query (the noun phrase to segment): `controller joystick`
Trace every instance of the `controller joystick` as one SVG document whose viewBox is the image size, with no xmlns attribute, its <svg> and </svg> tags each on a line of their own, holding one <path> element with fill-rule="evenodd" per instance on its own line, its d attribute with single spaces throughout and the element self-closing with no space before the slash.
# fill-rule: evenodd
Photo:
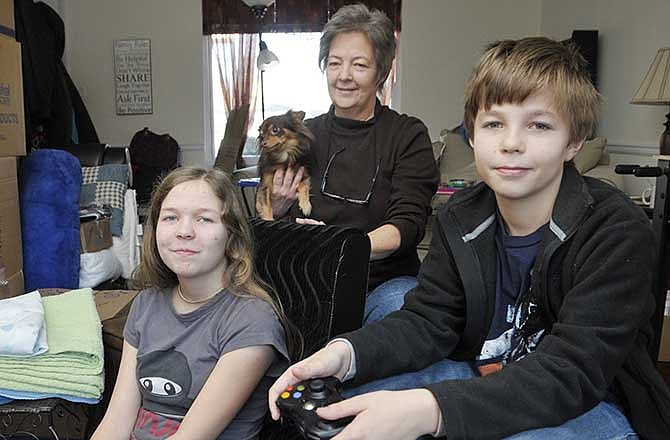
<svg viewBox="0 0 670 440">
<path fill-rule="evenodd" d="M 282 419 L 291 422 L 301 433 L 306 438 L 312 440 L 330 439 L 339 433 L 354 417 L 348 417 L 336 420 L 329 420 L 321 419 L 316 413 L 316 409 L 343 400 L 339 391 L 340 381 L 334 377 L 326 378 L 307 380 L 288 387 L 279 397 L 276 403 L 280 410 Z"/>
<path fill-rule="evenodd" d="M 325 385 L 324 381 L 320 379 L 315 379 L 309 383 L 309 388 L 311 397 L 315 399 L 326 399 L 328 395 L 328 392 Z"/>
</svg>

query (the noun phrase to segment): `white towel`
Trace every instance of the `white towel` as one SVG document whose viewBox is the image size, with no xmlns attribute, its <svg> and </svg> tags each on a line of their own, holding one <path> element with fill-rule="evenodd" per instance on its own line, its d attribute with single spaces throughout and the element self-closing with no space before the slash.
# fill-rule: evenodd
<svg viewBox="0 0 670 440">
<path fill-rule="evenodd" d="M 126 279 L 130 278 L 133 271 L 139 263 L 139 255 L 135 246 L 137 235 L 138 216 L 135 190 L 128 189 L 125 194 L 124 203 L 124 221 L 121 237 L 113 237 L 113 243 L 112 250 L 114 254 L 120 262 L 122 267 L 122 277 Z"/>
<path fill-rule="evenodd" d="M 39 291 L 35 291 L 16 297 L 0 300 L 0 356 L 25 357 L 32 356 L 46 352 L 48 348 L 43 306 Z"/>
<path fill-rule="evenodd" d="M 80 258 L 79 288 L 91 288 L 97 286 L 107 280 L 114 280 L 122 275 L 122 266 L 120 262 L 114 254 L 111 248 L 107 248 L 97 252 L 81 253 Z"/>
</svg>

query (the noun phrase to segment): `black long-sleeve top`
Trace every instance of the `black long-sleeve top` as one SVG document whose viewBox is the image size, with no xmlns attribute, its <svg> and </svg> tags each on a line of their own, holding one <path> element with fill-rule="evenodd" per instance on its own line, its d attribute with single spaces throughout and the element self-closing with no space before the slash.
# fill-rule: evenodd
<svg viewBox="0 0 670 440">
<path fill-rule="evenodd" d="M 312 156 L 311 187 L 310 198 L 312 206 L 311 218 L 330 224 L 353 227 L 369 232 L 386 224 L 394 225 L 401 232 L 401 246 L 389 257 L 370 262 L 369 290 L 388 280 L 401 275 L 416 275 L 420 264 L 415 246 L 423 239 L 428 216 L 431 211 L 431 199 L 436 190 L 439 177 L 427 129 L 419 119 L 395 112 L 377 101 L 374 118 L 368 121 L 355 121 L 336 117 L 332 106 L 328 113 L 307 121 L 317 140 L 311 151 Z M 370 192 L 369 202 L 363 205 L 322 195 L 321 187 L 327 167 L 328 171 L 324 192 L 355 200 L 364 200 Z M 296 204 L 289 212 L 290 218 L 303 217 Z"/>
</svg>

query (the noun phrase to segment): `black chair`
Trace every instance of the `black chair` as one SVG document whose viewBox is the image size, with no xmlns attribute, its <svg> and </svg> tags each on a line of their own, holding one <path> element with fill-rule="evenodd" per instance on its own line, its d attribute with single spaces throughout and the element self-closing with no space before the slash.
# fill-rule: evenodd
<svg viewBox="0 0 670 440">
<path fill-rule="evenodd" d="M 338 334 L 359 328 L 362 323 L 367 286 L 370 246 L 367 235 L 356 229 L 331 226 L 309 225 L 281 222 L 271 222 L 255 219 L 252 223 L 255 240 L 257 270 L 261 278 L 272 286 L 280 301 L 288 318 L 301 332 L 304 340 L 303 357 L 311 355 Z M 298 439 L 302 438 L 294 428 L 270 421 L 269 417 L 260 436 L 261 440 Z"/>
<path fill-rule="evenodd" d="M 80 160 L 81 165 L 87 167 L 98 166 L 105 164 L 123 164 L 130 163 L 130 157 L 128 147 L 112 147 L 106 144 L 94 143 L 89 144 L 76 144 L 54 148 L 68 151 Z"/>
</svg>

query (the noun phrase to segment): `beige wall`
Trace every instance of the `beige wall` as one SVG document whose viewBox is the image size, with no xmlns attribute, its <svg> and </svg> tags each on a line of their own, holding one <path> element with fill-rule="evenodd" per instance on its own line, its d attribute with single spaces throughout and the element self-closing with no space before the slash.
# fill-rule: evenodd
<svg viewBox="0 0 670 440">
<path fill-rule="evenodd" d="M 670 28 L 665 22 L 670 13 L 670 3 L 666 0 L 511 0 L 503 2 L 488 0 L 404 0 L 403 5 L 403 25 L 399 74 L 400 94 L 397 101 L 399 110 L 419 117 L 427 124 L 432 139 L 438 138 L 440 129 L 458 124 L 462 117 L 462 96 L 464 83 L 485 44 L 496 39 L 542 34 L 559 39 L 567 38 L 573 29 L 598 29 L 600 33 L 600 82 L 605 104 L 600 132 L 607 136 L 615 151 L 622 154 L 654 152 L 666 108 L 632 105 L 628 102 L 658 48 L 670 44 Z M 66 23 L 66 64 L 83 97 L 103 141 L 112 144 L 127 144 L 135 131 L 147 126 L 157 132 L 170 132 L 183 147 L 185 163 L 204 164 L 203 65 L 202 67 L 201 0 L 47 0 L 62 15 Z M 154 115 L 145 116 L 119 116 L 115 115 L 112 46 L 113 40 L 123 38 L 150 38 L 152 46 Z"/>
<path fill-rule="evenodd" d="M 463 112 L 463 90 L 465 82 L 486 43 L 499 39 L 538 35 L 540 30 L 540 2 L 536 0 L 515 0 L 505 1 L 479 0 L 404 0 L 403 5 L 400 64 L 401 76 L 401 111 L 420 117 L 427 125 L 432 139 L 437 139 L 442 128 L 451 128 L 461 123 Z"/>
<path fill-rule="evenodd" d="M 599 88 L 604 98 L 604 103 L 599 132 L 608 138 L 608 145 L 613 163 L 622 163 L 648 165 L 657 162 L 651 155 L 658 154 L 658 141 L 665 115 L 669 109 L 665 106 L 631 105 L 630 100 L 643 78 L 658 49 L 670 45 L 670 26 L 666 23 L 670 13 L 670 3 L 666 0 L 564 0 L 560 2 L 544 0 L 541 21 L 542 32 L 551 38 L 568 38 L 567 29 L 599 29 Z M 639 194 L 647 187 L 653 184 L 653 179 L 624 176 L 625 190 L 628 194 Z"/>
<path fill-rule="evenodd" d="M 158 133 L 169 133 L 181 144 L 185 163 L 201 163 L 204 134 L 203 110 L 201 7 L 201 0 L 60 0 L 57 5 L 66 24 L 66 65 L 86 104 L 102 142 L 117 145 L 127 145 L 135 132 L 146 126 Z M 116 116 L 114 80 L 113 39 L 147 38 L 151 40 L 153 107 L 153 115 Z"/>
<path fill-rule="evenodd" d="M 630 147 L 644 147 L 640 151 L 657 150 L 659 134 L 662 130 L 661 123 L 665 120 L 664 115 L 669 109 L 665 107 L 634 105 L 629 103 L 646 72 L 658 49 L 670 45 L 670 27 L 667 22 L 670 15 L 670 1 L 664 0 L 565 0 L 559 2 L 544 0 L 541 21 L 542 33 L 555 38 L 565 38 L 569 36 L 568 29 L 599 29 L 599 86 L 605 100 L 599 132 L 608 137 L 608 143 L 613 146 Z"/>
<path fill-rule="evenodd" d="M 103 141 L 115 145 L 128 144 L 134 132 L 146 126 L 157 132 L 170 132 L 184 148 L 184 163 L 203 163 L 204 122 L 203 118 L 201 0 L 51 0 L 52 5 L 59 10 L 66 23 L 67 39 L 66 64 L 83 97 Z M 537 0 L 515 0 L 503 3 L 483 0 L 407 0 L 404 2 L 399 110 L 421 117 L 429 127 L 431 137 L 436 138 L 441 128 L 458 124 L 462 114 L 462 90 L 464 82 L 484 44 L 496 38 L 518 37 L 538 33 L 540 10 Z M 154 115 L 146 116 L 119 116 L 115 115 L 112 46 L 113 40 L 124 38 L 150 38 L 152 46 Z"/>
</svg>

